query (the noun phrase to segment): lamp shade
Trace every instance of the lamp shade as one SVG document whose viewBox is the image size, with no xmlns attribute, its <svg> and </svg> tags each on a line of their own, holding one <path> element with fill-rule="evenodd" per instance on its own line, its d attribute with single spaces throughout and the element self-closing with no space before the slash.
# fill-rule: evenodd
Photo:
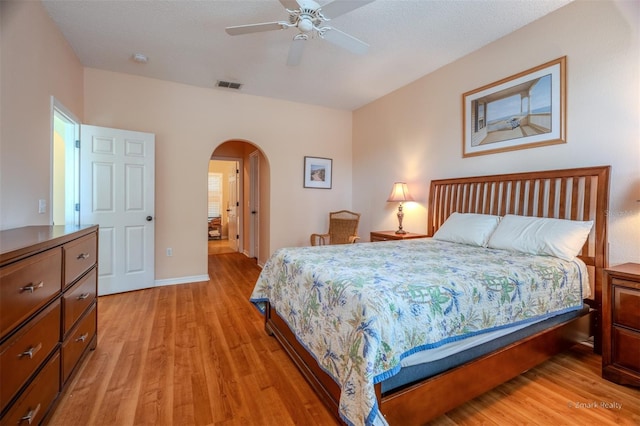
<svg viewBox="0 0 640 426">
<path fill-rule="evenodd" d="M 387 201 L 390 202 L 396 202 L 413 201 L 413 199 L 409 193 L 407 184 L 404 182 L 395 182 L 392 189 Z"/>
</svg>

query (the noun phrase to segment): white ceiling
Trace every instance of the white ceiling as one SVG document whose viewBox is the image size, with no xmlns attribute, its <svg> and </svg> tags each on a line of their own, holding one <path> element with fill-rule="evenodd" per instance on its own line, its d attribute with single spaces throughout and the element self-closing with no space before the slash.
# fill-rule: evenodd
<svg viewBox="0 0 640 426">
<path fill-rule="evenodd" d="M 292 29 L 231 36 L 224 31 L 227 26 L 287 20 L 289 15 L 278 0 L 170 0 L 44 0 L 43 5 L 68 40 L 83 66 L 132 74 L 214 89 L 217 79 L 242 83 L 241 93 L 282 99 L 347 110 L 356 109 L 445 65 L 567 4 L 572 0 L 378 0 L 331 20 L 328 24 L 369 44 L 369 51 L 364 57 L 351 53 L 321 39 L 307 41 L 300 66 L 292 67 L 286 65 L 290 42 L 298 29 Z M 148 64 L 139 64 L 131 59 L 134 52 L 148 56 Z M 321 5 L 329 1 L 317 0 Z"/>
</svg>

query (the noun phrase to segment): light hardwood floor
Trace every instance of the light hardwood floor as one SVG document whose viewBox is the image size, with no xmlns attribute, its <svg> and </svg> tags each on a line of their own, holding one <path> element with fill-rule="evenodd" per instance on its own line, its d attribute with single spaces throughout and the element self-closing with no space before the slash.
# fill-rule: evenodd
<svg viewBox="0 0 640 426">
<path fill-rule="evenodd" d="M 99 298 L 99 331 L 98 348 L 91 353 L 52 417 L 50 424 L 63 426 L 92 425 L 337 425 L 274 338 L 265 335 L 262 318 L 248 299 L 259 272 L 255 262 L 240 253 L 209 256 L 210 281 L 183 285 L 162 287 Z M 577 346 L 433 421 L 433 425 L 640 425 L 640 391 L 611 383 L 600 378 L 600 357 L 589 352 L 589 348 Z"/>
<path fill-rule="evenodd" d="M 231 248 L 227 239 L 223 239 L 219 240 L 210 239 L 208 242 L 208 254 L 210 255 L 225 254 L 237 252 L 238 251 Z"/>
</svg>

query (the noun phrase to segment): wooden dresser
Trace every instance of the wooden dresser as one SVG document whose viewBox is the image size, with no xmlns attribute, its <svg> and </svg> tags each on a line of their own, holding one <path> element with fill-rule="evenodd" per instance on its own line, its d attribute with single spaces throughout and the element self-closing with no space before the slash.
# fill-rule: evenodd
<svg viewBox="0 0 640 426">
<path fill-rule="evenodd" d="M 607 379 L 619 384 L 640 386 L 640 264 L 632 263 L 627 263 L 606 269 L 606 282 L 603 289 L 602 306 L 603 341 L 602 346 L 602 376 Z"/>
<path fill-rule="evenodd" d="M 98 226 L 30 226 L 0 231 L 0 425 L 40 424 L 50 415 L 58 399 L 89 349 L 95 349 L 97 341 L 97 304 Z"/>
</svg>

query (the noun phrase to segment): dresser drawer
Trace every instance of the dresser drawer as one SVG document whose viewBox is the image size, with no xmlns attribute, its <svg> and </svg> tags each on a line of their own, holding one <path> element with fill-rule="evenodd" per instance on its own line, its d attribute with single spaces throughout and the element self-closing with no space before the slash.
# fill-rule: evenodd
<svg viewBox="0 0 640 426">
<path fill-rule="evenodd" d="M 61 289 L 62 259 L 62 253 L 60 248 L 54 248 L 6 266 L 0 268 L 0 338 L 8 333 L 58 294 Z"/>
<path fill-rule="evenodd" d="M 23 327 L 18 333 L 0 347 L 0 379 L 2 383 L 0 387 L 0 410 L 5 407 L 10 400 L 27 381 L 57 345 L 60 337 L 60 331 L 59 327 L 61 315 L 61 307 L 60 300 L 56 301 Z"/>
<path fill-rule="evenodd" d="M 623 328 L 614 327 L 612 331 L 612 364 L 624 367 L 634 371 L 640 371 L 640 333 L 638 332 L 630 331 Z"/>
<path fill-rule="evenodd" d="M 97 245 L 97 237 L 95 233 L 91 234 L 70 242 L 63 246 L 65 263 L 64 279 L 65 287 L 70 284 L 88 270 L 96 263 Z"/>
<path fill-rule="evenodd" d="M 97 291 L 97 273 L 95 268 L 86 275 L 64 293 L 63 296 L 64 319 L 63 324 L 63 335 L 66 335 L 78 319 L 95 300 Z"/>
<path fill-rule="evenodd" d="M 44 367 L 11 408 L 0 421 L 1 425 L 18 425 L 39 424 L 47 413 L 52 403 L 57 396 L 60 390 L 60 378 L 59 374 L 60 362 L 59 352 L 58 351 Z"/>
<path fill-rule="evenodd" d="M 64 342 L 62 348 L 62 372 L 63 384 L 67 381 L 78 361 L 89 345 L 96 333 L 97 313 L 95 303 L 88 313 L 83 317 Z"/>
<path fill-rule="evenodd" d="M 632 288 L 622 287 L 616 285 L 617 280 L 613 279 L 613 324 L 620 325 L 640 331 L 640 290 L 636 290 Z"/>
</svg>

